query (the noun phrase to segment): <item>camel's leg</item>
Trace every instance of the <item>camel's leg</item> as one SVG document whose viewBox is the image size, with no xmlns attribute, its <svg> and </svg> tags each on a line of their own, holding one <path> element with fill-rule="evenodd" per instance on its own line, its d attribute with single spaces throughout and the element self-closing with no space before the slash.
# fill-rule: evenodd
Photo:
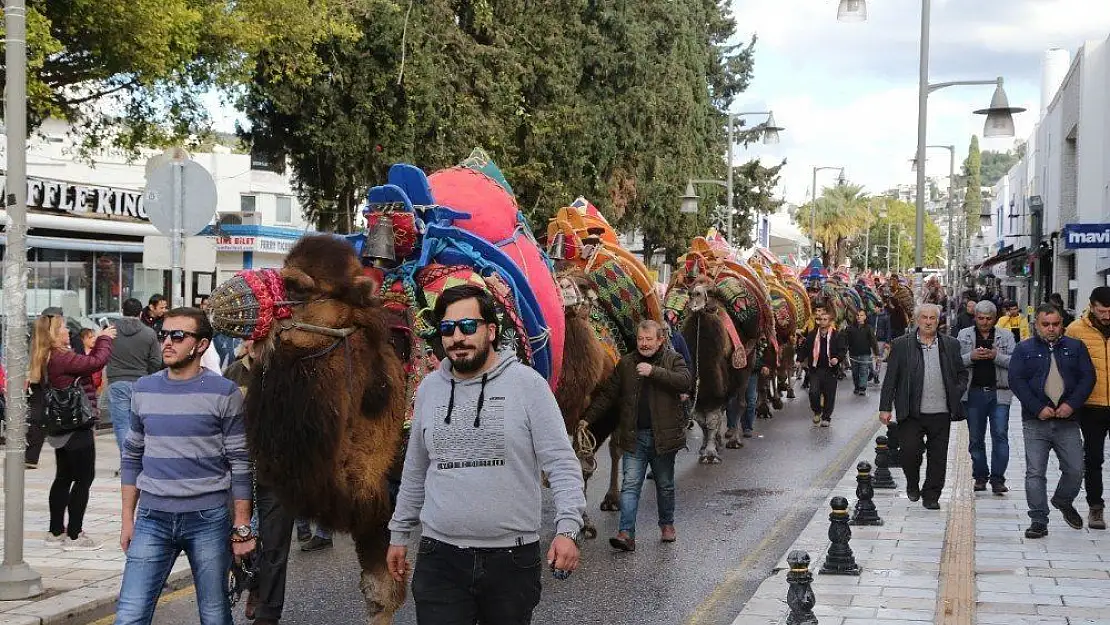
<svg viewBox="0 0 1110 625">
<path fill-rule="evenodd" d="M 707 464 L 717 464 L 721 462 L 719 448 L 724 447 L 725 416 L 722 408 L 717 408 L 704 414 L 704 422 L 702 426 L 704 437 L 703 446 L 700 455 L 699 462 Z"/>
<path fill-rule="evenodd" d="M 610 475 L 610 483 L 609 488 L 601 504 L 602 511 L 620 511 L 620 461 L 621 453 L 614 440 L 611 436 L 609 443 L 609 447 L 611 460 Z"/>
<path fill-rule="evenodd" d="M 404 604 L 406 582 L 396 582 L 389 573 L 386 564 L 386 554 L 389 544 L 389 535 L 384 527 L 374 527 L 365 533 L 355 536 L 356 549 L 361 570 L 361 574 L 359 587 L 366 604 L 368 625 L 392 625 L 394 613 Z"/>
</svg>

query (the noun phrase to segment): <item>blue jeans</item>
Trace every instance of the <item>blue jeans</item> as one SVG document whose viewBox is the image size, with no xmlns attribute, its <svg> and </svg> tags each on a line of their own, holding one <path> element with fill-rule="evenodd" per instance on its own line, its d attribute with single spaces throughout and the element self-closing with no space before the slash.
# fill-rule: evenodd
<svg viewBox="0 0 1110 625">
<path fill-rule="evenodd" d="M 133 538 L 128 549 L 117 610 L 115 625 L 149 625 L 152 621 L 157 601 L 177 556 L 184 551 L 190 563 L 196 594 L 201 625 L 232 625 L 231 609 L 226 589 L 232 558 L 230 543 L 231 516 L 227 505 L 197 512 L 175 513 L 153 510 L 140 506 L 135 523 Z"/>
<path fill-rule="evenodd" d="M 639 501 L 646 472 L 650 464 L 657 491 L 659 526 L 674 525 L 675 491 L 675 473 L 674 468 L 676 452 L 656 455 L 653 434 L 650 429 L 642 429 L 637 431 L 637 449 L 633 452 L 625 452 L 622 459 L 622 482 L 620 500 L 620 512 L 619 529 L 634 538 Z"/>
<path fill-rule="evenodd" d="M 969 430 L 969 452 L 972 459 L 974 480 L 988 480 L 992 483 L 1004 483 L 1009 457 L 1008 429 L 1009 405 L 997 403 L 997 391 L 972 388 L 968 392 L 968 399 L 964 402 Z M 988 424 L 991 437 L 991 459 L 988 467 L 986 449 L 986 435 Z"/>
<path fill-rule="evenodd" d="M 312 522 L 307 519 L 296 519 L 296 526 L 298 534 L 310 534 L 325 539 L 331 539 L 332 535 L 331 531 L 317 524 L 314 532 L 313 533 Z"/>
<path fill-rule="evenodd" d="M 746 394 L 747 405 L 742 417 L 741 426 L 743 432 L 752 432 L 754 428 L 755 417 L 758 400 L 758 395 L 759 375 L 758 371 L 753 371 L 749 378 Z"/>
<path fill-rule="evenodd" d="M 1055 451 L 1061 472 L 1061 476 L 1052 498 L 1053 503 L 1071 505 L 1080 492 L 1084 473 L 1084 448 L 1079 424 L 1074 420 L 1044 419 L 1023 419 L 1023 430 L 1026 460 L 1025 488 L 1029 510 L 1028 515 L 1034 523 L 1048 524 L 1049 506 L 1046 475 L 1050 451 Z"/>
<path fill-rule="evenodd" d="M 133 387 L 134 381 L 119 381 L 108 384 L 108 396 L 109 412 L 118 448 L 122 454 L 125 439 L 130 427 L 130 418 Z"/>
<path fill-rule="evenodd" d="M 851 359 L 851 365 L 854 387 L 857 392 L 862 391 L 866 391 L 868 379 L 872 369 L 872 359 L 869 357 L 859 357 L 853 356 Z"/>
</svg>

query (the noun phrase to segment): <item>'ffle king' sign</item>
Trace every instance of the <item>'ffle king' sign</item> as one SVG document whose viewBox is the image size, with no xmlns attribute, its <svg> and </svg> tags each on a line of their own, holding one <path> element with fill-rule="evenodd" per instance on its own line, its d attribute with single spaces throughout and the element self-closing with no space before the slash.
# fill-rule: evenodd
<svg viewBox="0 0 1110 625">
<path fill-rule="evenodd" d="M 28 176 L 27 181 L 27 204 L 29 208 L 50 211 L 58 211 L 81 216 L 93 216 L 150 222 L 143 204 L 143 191 L 91 185 L 86 185 Z"/>
<path fill-rule="evenodd" d="M 1063 230 L 1063 237 L 1066 249 L 1079 249 L 1110 248 L 1110 223 L 1097 223 L 1093 224 L 1066 224 Z"/>
</svg>

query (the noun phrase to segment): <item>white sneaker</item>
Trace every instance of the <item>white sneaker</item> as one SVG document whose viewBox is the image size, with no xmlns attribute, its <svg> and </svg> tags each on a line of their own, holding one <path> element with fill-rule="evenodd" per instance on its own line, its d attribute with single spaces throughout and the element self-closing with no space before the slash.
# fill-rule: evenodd
<svg viewBox="0 0 1110 625">
<path fill-rule="evenodd" d="M 44 546 L 48 548 L 62 548 L 64 544 L 68 539 L 68 536 L 63 532 L 62 534 L 55 536 L 52 533 L 48 532 L 44 538 L 43 541 Z"/>
<path fill-rule="evenodd" d="M 62 546 L 65 551 L 95 551 L 101 549 L 102 545 L 96 542 L 83 532 L 75 539 L 70 539 L 65 541 Z"/>
</svg>

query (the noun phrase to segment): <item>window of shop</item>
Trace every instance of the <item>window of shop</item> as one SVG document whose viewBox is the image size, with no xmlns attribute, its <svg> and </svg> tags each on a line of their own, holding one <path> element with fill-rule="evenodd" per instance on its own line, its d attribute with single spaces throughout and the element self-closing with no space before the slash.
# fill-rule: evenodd
<svg viewBox="0 0 1110 625">
<path fill-rule="evenodd" d="M 163 292 L 164 276 L 169 272 L 143 268 L 141 253 L 99 252 L 33 248 L 28 250 L 27 310 L 30 315 L 37 315 L 47 307 L 61 307 L 66 315 L 74 317 L 105 313 L 121 313 L 122 301 L 133 296 L 145 304 L 150 295 Z"/>
<path fill-rule="evenodd" d="M 245 213 L 253 213 L 256 211 L 257 201 L 257 197 L 254 195 L 249 195 L 243 194 L 240 199 L 240 212 Z"/>
<path fill-rule="evenodd" d="M 289 196 L 276 196 L 276 223 L 286 225 L 292 223 L 292 198 Z"/>
</svg>

